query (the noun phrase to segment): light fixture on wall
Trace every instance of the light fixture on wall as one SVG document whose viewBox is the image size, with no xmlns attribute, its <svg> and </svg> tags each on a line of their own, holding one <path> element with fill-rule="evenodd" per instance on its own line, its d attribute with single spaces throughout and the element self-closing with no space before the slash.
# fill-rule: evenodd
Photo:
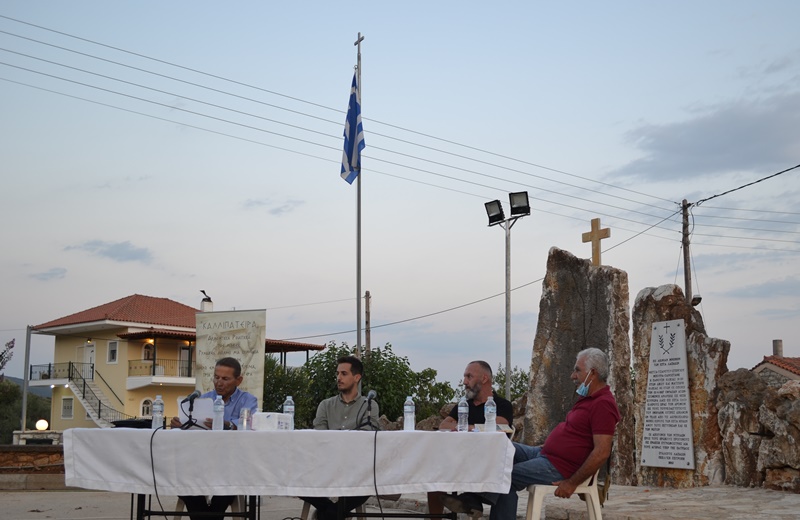
<svg viewBox="0 0 800 520">
<path fill-rule="evenodd" d="M 88 345 L 92 343 L 92 339 L 90 336 L 88 339 L 87 337 L 86 344 Z"/>
</svg>

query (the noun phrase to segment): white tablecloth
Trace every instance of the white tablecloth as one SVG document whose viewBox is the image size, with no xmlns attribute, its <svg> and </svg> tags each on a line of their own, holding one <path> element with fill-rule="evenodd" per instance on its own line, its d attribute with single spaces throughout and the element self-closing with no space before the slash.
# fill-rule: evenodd
<svg viewBox="0 0 800 520">
<path fill-rule="evenodd" d="M 68 486 L 110 491 L 153 494 L 155 486 L 164 495 L 209 495 L 346 496 L 375 494 L 373 468 L 379 494 L 414 493 L 430 491 L 505 492 L 509 490 L 514 451 L 513 445 L 504 434 L 413 431 L 366 432 L 362 431 L 243 431 L 157 430 L 151 441 L 152 430 L 115 428 L 111 429 L 69 429 L 64 432 L 65 481 Z"/>
</svg>

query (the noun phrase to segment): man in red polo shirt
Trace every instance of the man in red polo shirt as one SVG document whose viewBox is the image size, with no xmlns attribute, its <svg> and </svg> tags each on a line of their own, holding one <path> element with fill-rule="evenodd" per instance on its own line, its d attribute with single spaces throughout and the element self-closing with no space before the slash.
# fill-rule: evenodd
<svg viewBox="0 0 800 520">
<path fill-rule="evenodd" d="M 545 441 L 544 445 L 534 447 L 515 443 L 516 450 L 510 491 L 506 494 L 485 493 L 480 495 L 467 493 L 456 496 L 445 496 L 442 500 L 447 508 L 455 512 L 473 514 L 482 510 L 481 500 L 492 504 L 490 520 L 515 520 L 518 500 L 517 491 L 533 484 L 557 485 L 555 496 L 569 498 L 578 486 L 597 471 L 610 455 L 615 427 L 620 418 L 616 402 L 606 382 L 608 375 L 608 358 L 604 352 L 596 348 L 588 348 L 578 353 L 571 379 L 576 385 L 579 398 L 567 415 L 564 421 L 555 427 Z"/>
</svg>

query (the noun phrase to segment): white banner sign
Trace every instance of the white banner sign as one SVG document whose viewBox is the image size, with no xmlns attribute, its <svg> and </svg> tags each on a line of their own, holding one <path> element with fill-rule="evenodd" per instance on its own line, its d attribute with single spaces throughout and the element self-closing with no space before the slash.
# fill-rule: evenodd
<svg viewBox="0 0 800 520">
<path fill-rule="evenodd" d="M 196 352 L 197 388 L 204 392 L 213 390 L 213 374 L 216 361 L 225 357 L 232 357 L 238 360 L 242 366 L 243 383 L 238 387 L 258 397 L 258 409 L 261 410 L 263 397 L 265 348 L 266 309 L 258 310 L 211 312 L 196 313 Z"/>
<path fill-rule="evenodd" d="M 685 324 L 683 319 L 653 323 L 650 350 L 650 358 L 644 424 L 643 443 L 641 453 L 641 465 L 682 469 L 695 469 L 690 401 L 689 396 Z"/>
</svg>

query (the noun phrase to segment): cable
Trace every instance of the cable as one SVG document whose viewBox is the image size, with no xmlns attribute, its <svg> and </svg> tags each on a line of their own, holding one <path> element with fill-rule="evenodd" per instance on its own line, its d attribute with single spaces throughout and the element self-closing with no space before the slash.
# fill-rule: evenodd
<svg viewBox="0 0 800 520">
<path fill-rule="evenodd" d="M 799 165 L 794 166 L 749 183 L 743 185 L 738 187 L 710 197 L 699 200 L 694 204 L 698 206 L 707 201 L 742 189 L 764 181 L 795 169 L 800 168 L 800 163 Z"/>
<path fill-rule="evenodd" d="M 681 211 L 681 210 L 676 211 L 676 212 L 657 223 L 629 238 L 602 251 L 602 252 L 606 252 L 611 250 L 637 237 L 642 234 L 646 231 L 654 227 L 675 215 Z"/>
<path fill-rule="evenodd" d="M 241 126 L 248 129 L 259 131 L 286 138 L 334 150 L 338 148 L 249 125 L 187 109 L 166 104 L 98 86 L 0 61 L 0 64 L 87 87 L 149 103 L 230 124 Z M 338 136 L 260 116 L 172 92 L 159 89 L 70 66 L 2 48 L 2 50 L 66 68 L 171 96 L 180 97 L 187 100 L 220 109 L 308 132 L 332 139 L 340 139 Z M 372 145 L 372 149 L 378 150 L 471 174 L 504 182 L 511 182 L 501 177 L 416 156 Z M 658 216 L 635 210 L 625 208 L 573 195 L 571 198 L 581 201 L 630 212 L 653 218 L 659 218 Z M 466 180 L 440 174 L 427 170 L 412 167 L 383 159 L 367 154 L 363 154 L 366 158 L 435 175 L 440 175 L 455 181 L 470 182 Z M 519 185 L 544 192 L 567 197 L 567 195 L 557 191 L 529 184 L 519 183 Z M 534 200 L 556 203 L 532 196 Z M 640 203 L 629 199 L 623 199 L 631 202 Z"/>
<path fill-rule="evenodd" d="M 192 72 L 231 83 L 289 99 L 316 107 L 343 114 L 344 111 L 252 85 L 174 63 L 99 42 L 42 26 L 0 14 L 0 17 L 16 22 L 107 48 Z M 628 192 L 668 202 L 675 202 L 659 197 L 580 176 L 556 169 L 492 152 L 486 150 L 452 141 L 377 120 L 368 118 L 363 119 L 411 133 L 457 146 L 487 154 L 572 177 Z M 398 139 L 403 142 L 418 146 L 422 145 Z M 314 117 L 300 112 L 294 112 L 309 117 Z M 451 154 L 473 160 L 476 160 L 456 154 Z M 451 153 L 437 149 L 442 153 Z M 203 88 L 209 87 L 194 84 Z M 519 172 L 528 175 L 534 175 L 524 172 Z M 13 33 L 5 33 L 16 37 Z M 20 36 L 21 38 L 32 39 Z M 51 44 L 40 42 L 47 45 Z M 68 49 L 71 52 L 77 52 Z M 282 109 L 284 107 L 275 107 Z"/>
</svg>

